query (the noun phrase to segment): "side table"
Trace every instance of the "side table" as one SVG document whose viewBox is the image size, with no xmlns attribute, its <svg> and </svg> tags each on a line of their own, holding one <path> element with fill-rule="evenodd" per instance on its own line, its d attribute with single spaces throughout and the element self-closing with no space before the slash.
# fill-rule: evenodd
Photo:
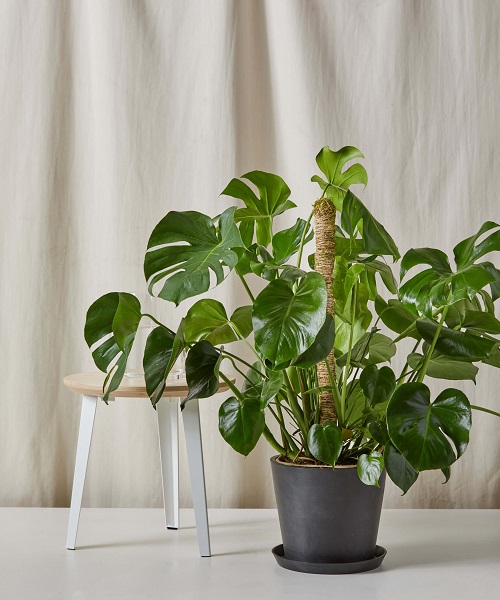
<svg viewBox="0 0 500 600">
<path fill-rule="evenodd" d="M 188 394 L 188 387 L 184 379 L 167 381 L 163 396 L 156 406 L 157 412 L 164 504 L 167 529 L 179 529 L 179 465 L 178 442 L 178 417 L 180 400 Z M 71 375 L 64 378 L 64 385 L 71 391 L 82 395 L 82 405 L 69 519 L 66 548 L 75 549 L 78 526 L 95 415 L 98 401 L 102 394 L 102 388 L 105 374 L 98 371 Z M 200 553 L 202 557 L 211 556 L 207 509 L 205 481 L 198 399 L 188 401 L 182 413 L 187 450 L 193 500 Z M 135 398 L 148 398 L 143 377 L 133 378 L 124 377 L 120 387 L 110 395 L 110 399 L 130 397 Z M 219 392 L 228 391 L 227 385 L 221 382 Z"/>
</svg>

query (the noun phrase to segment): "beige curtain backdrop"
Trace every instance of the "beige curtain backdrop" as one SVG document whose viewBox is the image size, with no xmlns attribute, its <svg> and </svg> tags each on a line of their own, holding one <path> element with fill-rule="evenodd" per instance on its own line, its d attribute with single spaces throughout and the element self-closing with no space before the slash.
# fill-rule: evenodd
<svg viewBox="0 0 500 600">
<path fill-rule="evenodd" d="M 256 169 L 278 172 L 288 182 L 299 209 L 282 224 L 306 215 L 318 192 L 310 178 L 316 171 L 314 156 L 322 146 L 356 145 L 363 151 L 370 180 L 362 198 L 393 235 L 402 252 L 412 246 L 438 246 L 448 251 L 488 219 L 500 221 L 500 116 L 500 3 L 496 1 L 362 0 L 180 0 L 176 1 L 100 0 L 0 0 L 0 184 L 1 211 L 0 360 L 0 506 L 69 506 L 81 401 L 62 386 L 63 375 L 93 368 L 82 334 L 88 304 L 109 290 L 143 290 L 142 259 L 150 230 L 170 210 L 197 210 L 214 215 L 230 204 L 218 194 L 232 177 Z M 87 506 L 161 506 L 161 487 L 155 414 L 147 400 L 123 400 L 98 407 L 85 496 Z M 475 412 L 472 442 L 444 487 L 440 475 L 424 474 L 404 499 L 392 484 L 388 485 L 385 507 L 457 507 L 500 508 L 500 421 Z M 268 459 L 272 451 L 263 441 L 248 459 L 235 454 L 218 435 L 217 414 L 223 395 L 201 402 L 209 506 L 214 507 L 271 507 L 274 502 Z M 500 371 L 486 366 L 476 384 L 462 386 L 478 404 L 500 409 Z M 231 277 L 211 294 L 233 308 L 243 298 L 238 281 Z M 185 507 L 191 502 L 184 448 L 182 439 L 181 500 Z M 186 307 L 165 306 L 165 317 L 175 326 Z"/>
</svg>

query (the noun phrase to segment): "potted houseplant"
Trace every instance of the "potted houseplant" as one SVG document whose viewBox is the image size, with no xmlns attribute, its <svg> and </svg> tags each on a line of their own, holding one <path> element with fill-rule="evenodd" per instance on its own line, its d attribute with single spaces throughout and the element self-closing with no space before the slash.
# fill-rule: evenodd
<svg viewBox="0 0 500 600">
<path fill-rule="evenodd" d="M 187 312 L 176 333 L 152 316 L 157 326 L 149 334 L 144 353 L 145 382 L 153 407 L 161 397 L 168 373 L 181 353 L 186 350 L 186 377 L 190 392 L 182 402 L 214 395 L 222 379 L 233 393 L 219 408 L 219 430 L 225 440 L 239 453 L 247 456 L 263 435 L 277 453 L 271 462 L 284 545 L 273 550 L 279 563 L 288 568 L 313 572 L 352 572 L 373 569 L 381 563 L 385 549 L 375 546 L 386 472 L 405 494 L 423 470 L 439 469 L 448 481 L 451 465 L 466 451 L 471 427 L 471 409 L 495 412 L 471 403 L 462 391 L 449 386 L 433 399 L 424 379 L 474 380 L 482 363 L 500 367 L 500 323 L 494 315 L 494 303 L 500 296 L 500 271 L 484 256 L 500 249 L 500 226 L 490 221 L 454 248 L 454 268 L 443 251 L 429 247 L 408 250 L 400 262 L 400 287 L 386 259 L 397 262 L 401 256 L 391 236 L 350 189 L 351 185 L 368 183 L 360 151 L 350 146 L 335 152 L 325 146 L 315 159 L 322 174 L 311 177 L 321 188 L 308 220 L 298 219 L 292 227 L 275 232 L 275 217 L 295 207 L 287 184 L 278 176 L 256 170 L 230 182 L 222 194 L 240 201 L 214 218 L 195 211 L 169 212 L 151 233 L 143 267 L 150 294 L 176 304 L 210 290 L 211 278 L 220 285 L 229 274 L 240 279 L 249 301 L 229 315 L 219 300 L 200 298 Z M 87 314 L 85 337 L 97 367 L 107 373 L 102 399 L 120 384 L 143 312 L 137 298 L 133 294 L 112 292 L 94 301 Z M 399 347 L 402 352 L 411 339 L 412 347 L 400 372 L 395 373 L 389 364 Z M 249 282 L 253 276 L 264 280 L 265 286 L 256 297 Z M 240 375 L 242 386 L 235 386 L 226 367 Z M 242 356 L 231 345 L 241 340 L 247 348 Z M 315 250 L 305 261 L 305 248 L 314 238 Z"/>
</svg>

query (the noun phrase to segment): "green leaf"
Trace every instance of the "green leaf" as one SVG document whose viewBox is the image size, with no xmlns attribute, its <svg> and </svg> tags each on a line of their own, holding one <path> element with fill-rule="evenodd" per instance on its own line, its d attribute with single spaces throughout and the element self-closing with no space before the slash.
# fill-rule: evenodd
<svg viewBox="0 0 500 600">
<path fill-rule="evenodd" d="M 159 326 L 153 329 L 149 335 L 146 342 L 143 361 L 146 390 L 154 407 L 161 398 L 165 387 L 166 379 L 168 375 L 167 369 L 172 355 L 175 335 L 164 327 Z"/>
<path fill-rule="evenodd" d="M 456 264 L 459 269 L 473 263 L 478 258 L 489 252 L 496 250 L 500 250 L 500 231 L 498 230 L 484 240 L 480 244 L 476 245 L 476 241 L 485 233 L 495 228 L 500 227 L 500 225 L 494 222 L 489 221 L 484 223 L 476 234 L 462 241 L 456 245 L 453 251 Z"/>
<path fill-rule="evenodd" d="M 216 348 L 205 339 L 194 344 L 189 351 L 186 360 L 186 378 L 189 389 L 188 395 L 181 403 L 181 408 L 183 408 L 186 402 L 194 398 L 204 398 L 209 397 L 215 394 L 219 388 L 219 366 L 223 356 Z"/>
<path fill-rule="evenodd" d="M 85 340 L 90 348 L 94 347 L 92 354 L 95 364 L 101 371 L 106 372 L 115 359 L 117 359 L 113 365 L 105 380 L 103 388 L 103 400 L 107 403 L 110 393 L 118 388 L 123 378 L 129 353 L 132 347 L 141 316 L 140 302 L 134 295 L 126 293 L 112 292 L 101 297 L 90 306 L 87 313 L 84 331 Z"/>
<path fill-rule="evenodd" d="M 360 386 L 365 397 L 372 406 L 389 400 L 396 386 L 396 381 L 394 372 L 389 367 L 385 366 L 380 369 L 374 364 L 364 368 L 360 376 Z"/>
<path fill-rule="evenodd" d="M 388 474 L 392 481 L 403 491 L 404 496 L 410 488 L 416 481 L 419 475 L 410 464 L 390 441 L 385 447 L 384 451 L 385 465 Z"/>
<path fill-rule="evenodd" d="M 371 214 L 359 199 L 350 192 L 348 192 L 345 197 L 343 204 L 341 220 L 343 228 L 351 238 L 354 238 L 357 229 L 361 231 L 360 224 L 362 221 L 362 237 L 364 244 L 364 252 L 376 255 L 392 255 L 396 261 L 400 256 L 395 242 L 385 229 Z"/>
<path fill-rule="evenodd" d="M 452 271 L 446 254 L 440 250 L 432 248 L 418 248 L 409 250 L 404 256 L 401 262 L 400 273 L 400 278 L 402 279 L 409 269 L 417 265 L 424 264 L 430 265 L 436 273 L 443 275 L 450 275 Z"/>
<path fill-rule="evenodd" d="M 377 272 L 382 280 L 385 286 L 391 293 L 396 294 L 397 292 L 397 283 L 395 278 L 390 267 L 385 263 L 377 260 L 373 260 L 368 262 L 363 262 L 364 267 L 367 273 L 368 274 L 372 274 L 374 279 Z M 372 298 L 374 300 L 377 294 L 375 293 Z M 376 285 L 375 290 L 376 292 Z"/>
<path fill-rule="evenodd" d="M 495 267 L 491 262 L 484 262 L 479 264 L 487 270 L 490 274 L 492 278 L 492 282 L 490 283 L 491 295 L 493 302 L 500 298 L 500 270 Z"/>
<path fill-rule="evenodd" d="M 410 311 L 401 301 L 394 299 L 390 299 L 387 303 L 379 295 L 375 300 L 375 310 L 382 321 L 388 328 L 397 333 L 401 334 L 406 331 L 409 330 L 406 335 L 420 340 L 420 336 L 415 327 L 411 329 L 412 324 L 413 326 L 419 316 Z"/>
<path fill-rule="evenodd" d="M 492 350 L 489 357 L 487 359 L 483 359 L 483 363 L 493 366 L 497 368 L 500 368 L 500 344 L 497 344 Z"/>
<path fill-rule="evenodd" d="M 323 277 L 316 273 L 309 273 L 298 282 L 295 290 L 287 281 L 279 279 L 272 281 L 257 297 L 254 303 L 253 314 L 253 328 L 255 335 L 255 343 L 259 352 L 273 363 L 278 365 L 296 357 L 307 349 L 314 341 L 325 320 L 327 295 L 325 282 Z"/>
<path fill-rule="evenodd" d="M 170 211 L 154 229 L 149 240 L 144 263 L 144 272 L 151 293 L 155 284 L 164 279 L 164 284 L 157 296 L 173 302 L 177 305 L 184 299 L 206 292 L 210 286 L 210 272 L 214 273 L 218 285 L 225 279 L 223 267 L 234 268 L 238 261 L 238 255 L 234 250 L 242 247 L 243 243 L 234 221 L 235 208 L 231 207 L 222 213 L 218 220 L 218 227 L 215 226 L 211 218 L 201 213 L 193 211 L 180 212 Z"/>
<path fill-rule="evenodd" d="M 433 378 L 451 380 L 471 380 L 475 382 L 476 375 L 479 369 L 472 363 L 465 360 L 458 360 L 434 352 L 427 367 L 426 375 Z M 408 356 L 407 361 L 409 365 L 412 369 L 416 369 L 418 365 L 423 363 L 423 356 L 418 353 L 413 353 Z"/>
<path fill-rule="evenodd" d="M 223 438 L 235 450 L 245 456 L 248 455 L 257 443 L 264 430 L 265 424 L 265 420 L 264 415 L 259 406 L 259 402 L 249 398 L 245 398 L 241 401 L 235 397 L 231 397 L 223 402 L 219 410 L 219 430 Z"/>
<path fill-rule="evenodd" d="M 366 186 L 368 179 L 366 171 L 362 165 L 358 163 L 352 165 L 344 171 L 342 171 L 346 163 L 357 158 L 364 158 L 363 154 L 357 149 L 351 146 L 344 147 L 337 151 L 333 151 L 327 145 L 321 149 L 316 158 L 317 165 L 326 177 L 326 181 L 317 175 L 313 176 L 310 180 L 319 184 L 325 196 L 332 200 L 338 210 L 342 210 L 342 202 L 349 187 L 354 184 L 361 184 Z"/>
<path fill-rule="evenodd" d="M 284 376 L 282 371 L 268 371 L 268 379 L 263 382 L 262 391 L 260 399 L 260 408 L 263 409 L 270 403 L 283 387 L 284 383 Z"/>
<path fill-rule="evenodd" d="M 402 384 L 392 396 L 387 409 L 387 419 L 388 429 L 391 440 L 398 450 L 416 471 L 447 468 L 462 455 L 468 445 L 471 422 L 471 411 L 469 401 L 462 391 L 454 389 L 447 389 L 440 393 L 434 402 L 430 403 L 430 390 L 425 384 L 418 382 Z"/>
<path fill-rule="evenodd" d="M 380 421 L 372 421 L 368 426 L 369 431 L 374 440 L 378 443 L 384 446 L 389 442 L 389 437 L 385 419 Z"/>
<path fill-rule="evenodd" d="M 480 360 L 488 358 L 496 342 L 470 333 L 453 330 L 443 326 L 436 343 L 435 348 L 441 354 L 454 358 L 462 358 L 474 360 Z M 426 342 L 432 343 L 438 327 L 437 323 L 428 319 L 420 319 L 415 323 L 420 334 Z"/>
<path fill-rule="evenodd" d="M 335 338 L 334 323 L 333 317 L 327 313 L 325 321 L 312 345 L 304 352 L 297 357 L 292 363 L 293 366 L 304 369 L 309 368 L 326 359 L 329 355 L 333 347 Z"/>
<path fill-rule="evenodd" d="M 379 483 L 378 482 L 384 468 L 384 457 L 378 452 L 374 450 L 369 454 L 363 454 L 358 458 L 357 465 L 357 472 L 360 479 L 364 484 L 379 487 Z"/>
<path fill-rule="evenodd" d="M 233 179 L 224 190 L 222 194 L 242 200 L 246 207 L 238 209 L 235 214 L 235 221 L 240 224 L 240 232 L 244 243 L 248 248 L 252 243 L 255 231 L 257 243 L 265 247 L 271 243 L 272 235 L 272 226 L 274 217 L 297 205 L 289 200 L 290 190 L 282 178 L 276 175 L 260 171 L 254 171 L 241 176 L 256 186 L 259 192 L 259 198 L 247 184 L 238 179 Z"/>
<path fill-rule="evenodd" d="M 465 313 L 464 319 L 462 323 L 462 327 L 475 329 L 481 332 L 493 334 L 500 334 L 500 321 L 496 319 L 494 315 L 487 312 L 468 310 Z"/>
<path fill-rule="evenodd" d="M 380 333 L 374 333 L 371 338 L 368 349 L 368 355 L 367 362 L 371 364 L 377 364 L 390 361 L 396 353 L 396 344 L 387 336 Z"/>
<path fill-rule="evenodd" d="M 442 251 L 431 248 L 422 248 L 409 250 L 402 259 L 401 268 L 401 278 L 403 278 L 407 271 L 417 265 L 425 264 L 431 267 L 419 273 L 406 282 L 400 289 L 400 298 L 406 305 L 411 306 L 426 316 L 431 317 L 433 307 L 438 308 L 452 305 L 461 300 L 467 299 L 472 300 L 478 292 L 489 283 L 494 283 L 495 275 L 482 264 L 475 265 L 471 263 L 482 254 L 475 255 L 474 248 L 469 252 L 464 245 L 460 250 L 460 243 L 455 249 L 455 258 L 458 259 L 456 273 L 452 272 L 448 259 Z M 474 243 L 474 236 L 462 243 Z"/>
<path fill-rule="evenodd" d="M 202 299 L 195 303 L 189 310 L 185 318 L 184 335 L 187 342 L 191 342 L 203 339 L 205 339 L 214 345 L 226 344 L 235 341 L 239 338 L 235 334 L 233 327 L 245 338 L 251 333 L 252 329 L 251 315 L 252 311 L 252 306 L 244 306 L 236 309 L 230 320 L 224 307 L 220 302 L 210 299 Z"/>
<path fill-rule="evenodd" d="M 279 232 L 274 235 L 272 239 L 273 255 L 273 261 L 277 264 L 284 264 L 288 259 L 299 251 L 301 239 L 307 223 L 302 219 L 297 219 L 296 223 L 290 228 Z M 309 225 L 308 232 L 306 233 L 304 243 L 310 242 L 314 235 L 313 229 Z"/>
<path fill-rule="evenodd" d="M 342 431 L 337 425 L 332 422 L 327 421 L 324 425 L 314 424 L 310 429 L 308 435 L 308 447 L 313 456 L 318 460 L 333 467 L 335 464 L 341 452 L 343 440 L 342 437 Z"/>
</svg>

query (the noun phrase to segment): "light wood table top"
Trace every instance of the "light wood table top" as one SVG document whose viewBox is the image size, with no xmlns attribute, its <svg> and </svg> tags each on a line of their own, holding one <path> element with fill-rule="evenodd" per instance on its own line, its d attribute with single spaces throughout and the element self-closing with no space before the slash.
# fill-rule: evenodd
<svg viewBox="0 0 500 600">
<path fill-rule="evenodd" d="M 103 396 L 103 385 L 106 374 L 98 371 L 91 372 L 81 373 L 66 376 L 63 380 L 65 386 L 73 392 L 80 394 L 91 396 Z M 117 397 L 146 398 L 148 397 L 143 376 L 137 377 L 129 377 L 125 376 L 122 381 L 118 389 L 110 393 L 110 397 Z M 167 380 L 165 389 L 163 393 L 163 397 L 181 397 L 187 395 L 189 389 L 185 378 L 180 379 Z M 220 386 L 217 393 L 225 392 L 229 389 L 226 383 L 220 381 Z"/>
</svg>

